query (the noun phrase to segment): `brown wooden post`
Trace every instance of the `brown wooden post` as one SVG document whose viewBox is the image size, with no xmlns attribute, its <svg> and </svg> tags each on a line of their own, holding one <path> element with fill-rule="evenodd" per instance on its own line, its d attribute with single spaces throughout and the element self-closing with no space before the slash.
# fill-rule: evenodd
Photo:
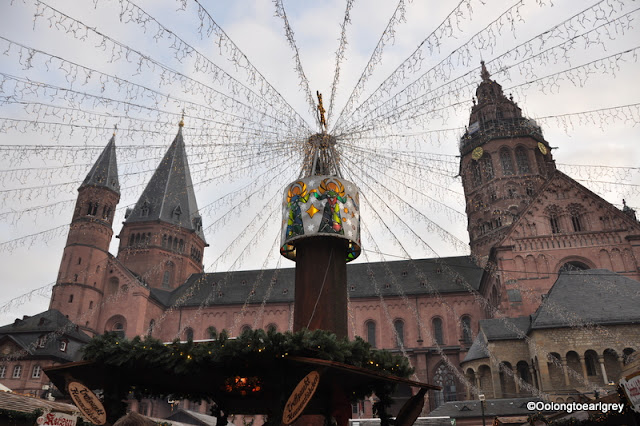
<svg viewBox="0 0 640 426">
<path fill-rule="evenodd" d="M 347 337 L 348 333 L 346 254 L 347 246 L 347 241 L 341 238 L 327 237 L 312 237 L 297 241 L 296 246 L 295 301 L 293 330 L 298 331 L 304 328 L 312 330 L 321 329 L 333 332 L 339 337 Z"/>
</svg>

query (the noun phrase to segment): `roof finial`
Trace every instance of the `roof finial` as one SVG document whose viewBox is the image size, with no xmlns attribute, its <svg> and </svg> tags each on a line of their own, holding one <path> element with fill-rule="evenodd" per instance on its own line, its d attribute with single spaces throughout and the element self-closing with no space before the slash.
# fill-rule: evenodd
<svg viewBox="0 0 640 426">
<path fill-rule="evenodd" d="M 179 127 L 184 127 L 184 120 L 185 112 L 184 107 L 182 110 L 181 119 L 179 123 Z"/>
<path fill-rule="evenodd" d="M 490 76 L 490 73 L 487 71 L 484 60 L 481 60 L 481 76 L 483 80 L 484 81 L 488 81 Z"/>
<path fill-rule="evenodd" d="M 326 131 L 326 124 L 325 113 L 326 111 L 323 106 L 322 94 L 318 91 L 317 90 L 317 95 L 319 103 L 317 107 L 318 110 L 320 114 L 320 123 L 322 127 L 323 132 Z"/>
<path fill-rule="evenodd" d="M 115 136 L 118 128 L 117 122 L 115 125 L 114 123 L 114 127 L 113 136 Z"/>
</svg>

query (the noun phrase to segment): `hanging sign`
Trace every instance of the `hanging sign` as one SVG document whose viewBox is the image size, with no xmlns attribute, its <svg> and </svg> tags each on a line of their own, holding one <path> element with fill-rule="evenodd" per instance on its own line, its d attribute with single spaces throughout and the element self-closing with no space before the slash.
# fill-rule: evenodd
<svg viewBox="0 0 640 426">
<path fill-rule="evenodd" d="M 620 383 L 624 389 L 628 400 L 631 407 L 635 412 L 640 412 L 640 371 L 638 371 L 621 380 Z"/>
<path fill-rule="evenodd" d="M 287 401 L 283 414 L 282 420 L 283 424 L 288 425 L 292 423 L 300 416 L 315 393 L 319 384 L 320 374 L 316 371 L 312 371 L 300 381 Z"/>
<path fill-rule="evenodd" d="M 106 413 L 102 404 L 96 395 L 92 391 L 82 384 L 78 382 L 70 382 L 67 387 L 67 389 L 73 401 L 83 415 L 85 417 L 91 422 L 97 425 L 102 425 L 106 423 Z"/>
<path fill-rule="evenodd" d="M 38 417 L 36 422 L 40 426 L 76 426 L 77 420 L 77 416 L 56 412 L 50 412 Z"/>
</svg>

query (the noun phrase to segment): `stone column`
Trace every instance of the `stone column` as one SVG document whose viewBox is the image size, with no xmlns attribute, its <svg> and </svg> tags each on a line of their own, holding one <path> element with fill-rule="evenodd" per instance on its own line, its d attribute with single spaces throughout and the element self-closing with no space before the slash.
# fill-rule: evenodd
<svg viewBox="0 0 640 426">
<path fill-rule="evenodd" d="M 497 399 L 502 398 L 502 393 L 503 391 L 501 387 L 500 377 L 499 370 L 493 369 L 492 367 L 491 372 L 491 377 L 493 385 L 493 389 L 494 397 L 495 398 Z"/>
<path fill-rule="evenodd" d="M 604 357 L 602 356 L 598 356 L 598 362 L 599 362 L 603 378 L 603 384 L 606 385 L 609 381 L 606 372 L 604 361 Z"/>
<path fill-rule="evenodd" d="M 538 369 L 540 377 L 539 387 L 540 391 L 552 389 L 548 366 L 547 362 L 538 360 Z"/>
<path fill-rule="evenodd" d="M 537 373 L 534 369 L 532 365 L 530 365 L 528 366 L 532 384 L 533 387 L 539 388 L 538 382 Z"/>
<path fill-rule="evenodd" d="M 517 368 L 512 366 L 512 375 L 514 382 L 515 388 L 515 392 L 518 396 L 520 393 L 520 386 L 519 382 L 520 378 L 518 373 Z"/>
<path fill-rule="evenodd" d="M 564 357 L 561 357 L 562 369 L 563 369 L 565 385 L 568 389 L 570 386 L 570 380 L 568 372 L 568 366 L 566 357 L 562 356 Z"/>
<path fill-rule="evenodd" d="M 585 357 L 583 356 L 579 356 L 580 361 L 583 373 L 583 377 L 585 381 L 585 383 L 588 383 L 589 382 L 586 364 Z"/>
<path fill-rule="evenodd" d="M 624 357 L 620 355 L 617 355 L 617 358 L 620 368 L 621 375 L 624 370 L 625 370 Z"/>
</svg>

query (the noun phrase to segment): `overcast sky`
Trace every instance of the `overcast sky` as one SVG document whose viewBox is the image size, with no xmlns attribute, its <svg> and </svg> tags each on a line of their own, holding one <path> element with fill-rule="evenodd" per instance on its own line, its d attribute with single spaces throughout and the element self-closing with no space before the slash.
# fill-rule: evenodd
<svg viewBox="0 0 640 426">
<path fill-rule="evenodd" d="M 421 60 L 413 61 L 416 70 L 381 99 L 378 105 L 429 70 L 505 12 L 500 28 L 496 24 L 471 46 L 463 61 L 458 53 L 443 80 L 433 79 L 433 88 L 471 73 L 479 83 L 479 61 L 484 59 L 495 78 L 530 118 L 538 119 L 560 168 L 620 208 L 623 197 L 633 206 L 640 206 L 638 171 L 619 167 L 639 167 L 640 114 L 637 107 L 588 116 L 575 113 L 640 103 L 638 51 L 640 36 L 638 4 L 630 1 L 608 5 L 604 2 L 548 1 L 466 1 L 457 12 L 458 22 L 438 30 L 455 6 L 452 2 L 414 0 L 406 5 L 406 13 L 387 36 L 383 52 L 355 105 L 365 100 L 425 39 L 440 47 L 431 51 L 422 43 Z M 1 197 L 0 243 L 18 239 L 17 244 L 4 244 L 1 254 L 0 324 L 47 309 L 51 283 L 55 282 L 78 185 L 109 138 L 112 124 L 134 129 L 136 124 L 118 117 L 123 114 L 109 105 L 78 103 L 76 109 L 104 114 L 107 118 L 88 121 L 77 111 L 50 110 L 46 119 L 34 113 L 33 102 L 69 107 L 62 90 L 44 92 L 15 91 L 15 80 L 4 78 L 0 99 L 11 96 L 11 102 L 0 104 L 1 119 L 49 121 L 103 127 L 94 133 L 83 134 L 82 128 L 17 129 L 5 120 L 0 135 Z M 197 72 L 193 53 L 180 62 L 167 33 L 156 42 L 157 26 L 149 20 L 144 28 L 135 22 L 125 22 L 134 8 L 126 2 L 98 0 L 94 2 L 49 0 L 37 8 L 32 0 L 24 0 L 0 5 L 0 73 L 123 101 L 127 94 L 94 74 L 69 74 L 70 67 L 44 54 L 18 48 L 5 39 L 122 79 L 201 104 L 207 102 L 196 93 L 185 93 L 181 84 L 159 85 L 162 72 L 145 64 L 139 70 L 134 55 L 101 43 L 101 36 L 51 11 L 48 5 L 168 67 L 229 95 L 233 90 L 229 81 L 218 84 L 211 75 Z M 207 271 L 257 268 L 279 264 L 275 249 L 280 221 L 279 203 L 281 187 L 297 177 L 297 170 L 268 138 L 259 151 L 247 148 L 246 156 L 253 156 L 249 177 L 238 171 L 245 157 L 214 147 L 216 142 L 196 137 L 198 111 L 186 107 L 185 132 L 197 197 L 201 208 L 227 194 L 232 194 L 202 212 L 209 242 L 204 261 Z M 455 177 L 458 140 L 467 121 L 472 97 L 465 94 L 459 105 L 452 98 L 445 100 L 443 113 L 405 121 L 406 126 L 385 126 L 383 119 L 374 120 L 382 137 L 352 142 L 370 152 L 413 150 L 419 166 L 387 164 L 380 185 L 400 194 L 416 211 L 397 207 L 435 249 L 430 253 L 390 215 L 393 232 L 407 247 L 412 257 L 466 255 L 467 235 L 461 184 Z M 208 12 L 251 63 L 314 131 L 318 131 L 287 40 L 282 22 L 272 1 L 205 2 Z M 284 1 L 284 6 L 311 92 L 320 91 L 328 108 L 346 2 L 336 1 Z M 346 29 L 347 40 L 330 128 L 356 85 L 398 4 L 393 1 L 355 0 Z M 117 150 L 123 190 L 120 207 L 135 203 L 165 149 L 175 136 L 180 108 L 166 103 L 161 109 L 177 115 L 155 133 L 117 136 L 118 147 L 159 146 L 143 150 Z M 134 3 L 221 68 L 255 91 L 241 65 L 230 60 L 233 50 L 229 44 L 217 45 L 211 37 L 198 35 L 200 21 L 194 2 L 187 0 L 184 12 L 179 1 L 134 1 Z M 518 66 L 521 58 L 512 55 L 501 62 L 495 60 L 530 38 L 535 49 L 546 49 L 571 39 L 575 40 L 564 56 L 557 50 Z M 363 206 L 363 216 L 382 251 L 403 258 L 402 252 Z M 396 136 L 444 129 L 457 129 L 403 148 Z M 592 5 L 601 4 L 581 19 L 547 34 L 544 43 L 534 38 Z M 447 239 L 428 229 L 415 211 L 423 213 L 451 234 Z M 540 83 L 525 83 L 594 61 L 591 65 Z M 234 209 L 246 196 L 241 187 L 254 184 L 259 191 L 249 202 Z M 402 190 L 399 180 L 446 205 L 440 208 L 431 198 Z M 10 146 L 46 145 L 41 151 L 18 151 Z M 46 289 L 27 300 L 8 301 L 41 287 Z M 114 232 L 119 233 L 124 212 L 122 208 L 115 217 Z M 210 106 L 222 112 L 228 105 L 213 100 Z M 211 113 L 208 119 L 226 121 L 224 113 Z M 156 120 L 155 114 L 135 112 L 136 117 Z M 59 147 L 70 145 L 95 149 L 71 151 Z M 601 24 L 603 28 L 585 38 L 579 36 Z M 204 142 L 213 145 L 204 152 L 195 146 Z M 430 175 L 435 164 L 446 173 Z M 423 160 L 437 154 L 442 163 Z M 363 186 L 373 182 L 373 176 L 363 179 Z M 256 126 L 266 131 L 271 121 Z M 283 260 L 280 266 L 293 267 L 293 263 Z M 31 239 L 20 239 L 28 234 L 39 234 Z M 619 53 L 618 59 L 601 59 Z M 269 172 L 278 177 L 269 183 Z M 256 170 L 268 173 L 260 179 Z M 110 248 L 115 255 L 118 240 Z M 360 174 L 354 166 L 347 172 Z"/>
</svg>

